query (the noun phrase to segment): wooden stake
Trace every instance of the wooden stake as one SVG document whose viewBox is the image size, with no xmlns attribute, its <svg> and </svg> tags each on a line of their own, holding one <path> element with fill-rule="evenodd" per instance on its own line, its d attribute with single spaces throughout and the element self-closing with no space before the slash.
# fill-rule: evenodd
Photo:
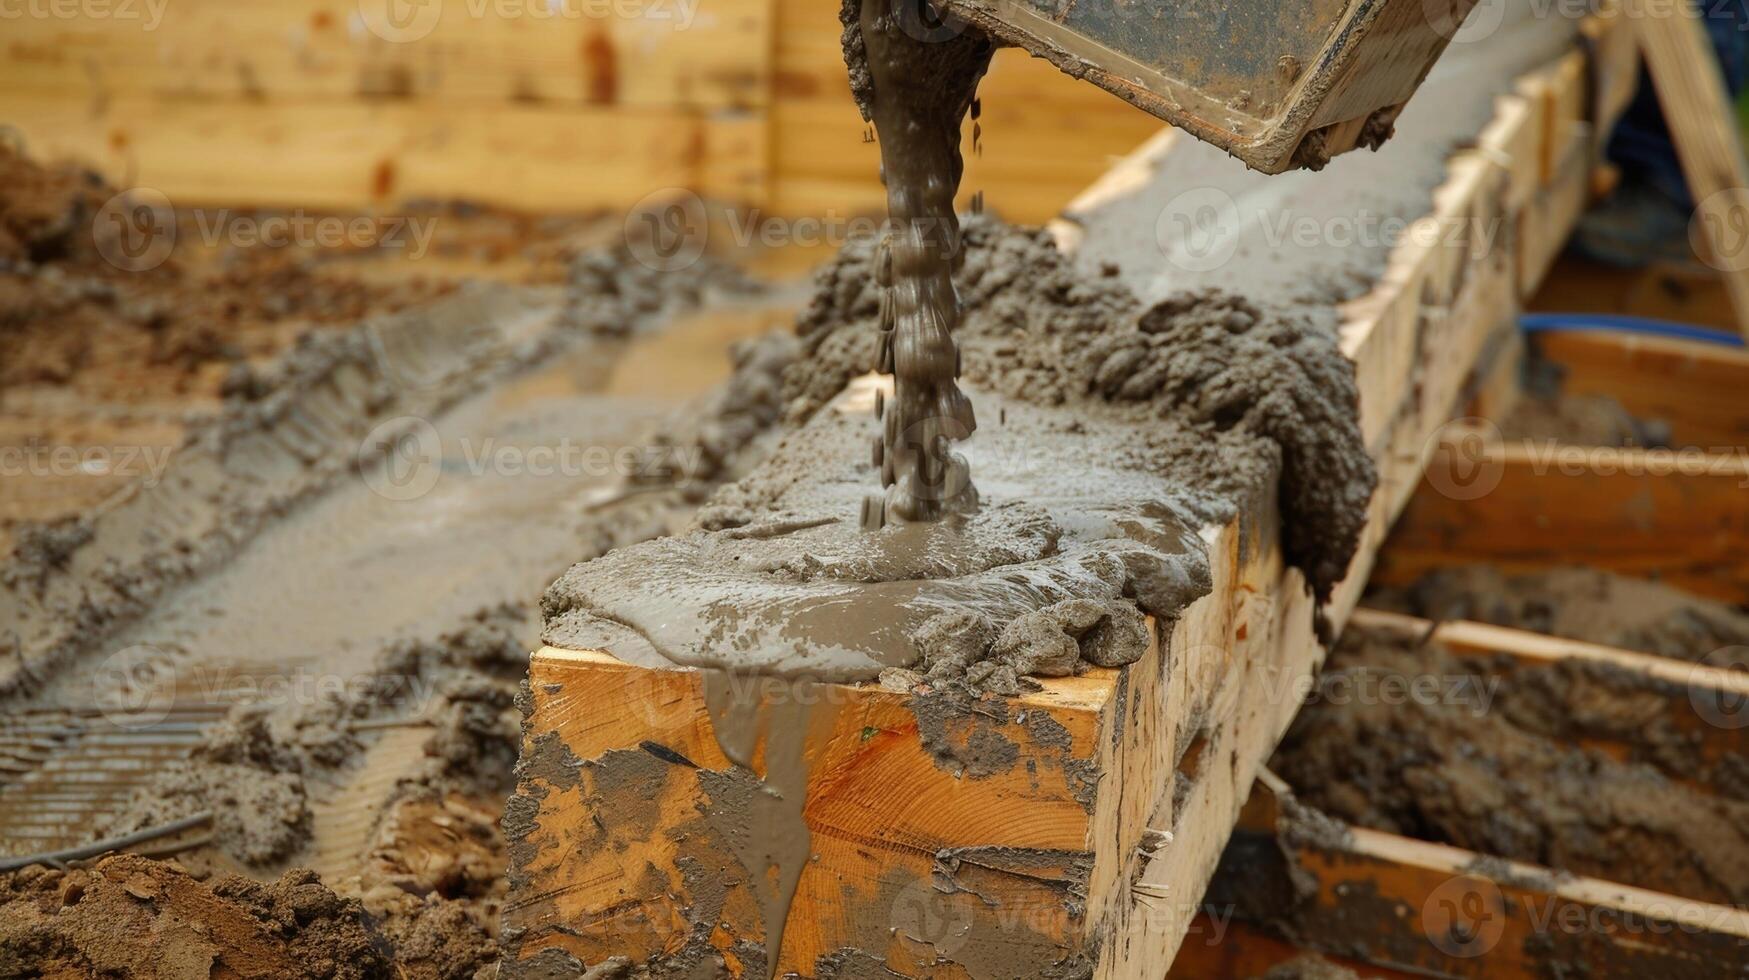
<svg viewBox="0 0 1749 980">
<path fill-rule="evenodd" d="M 1703 259 L 1721 272 L 1735 308 L 1739 328 L 1749 336 L 1749 189 L 1749 171 L 1734 110 L 1727 96 L 1717 62 L 1700 17 L 1703 11 L 1684 2 L 1679 6 L 1667 0 L 1626 0 L 1624 12 L 1634 25 L 1697 211 L 1695 216 L 1705 249 Z"/>
</svg>

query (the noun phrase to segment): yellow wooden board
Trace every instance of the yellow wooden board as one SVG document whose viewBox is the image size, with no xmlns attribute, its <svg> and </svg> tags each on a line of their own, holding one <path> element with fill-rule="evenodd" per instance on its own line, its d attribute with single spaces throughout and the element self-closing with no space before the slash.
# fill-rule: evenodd
<svg viewBox="0 0 1749 980">
<path fill-rule="evenodd" d="M 32 154 L 45 159 L 75 158 L 93 164 L 116 186 L 156 188 L 176 204 L 343 208 L 381 206 L 412 199 L 465 199 L 520 209 L 565 211 L 623 207 L 653 193 L 684 186 L 725 199 L 757 199 L 763 192 L 766 125 L 759 117 L 705 118 L 683 111 L 632 110 L 623 108 L 461 105 L 445 107 L 423 102 L 368 103 L 360 100 L 264 104 L 243 112 L 227 103 L 133 98 L 108 100 L 94 107 L 85 100 L 0 91 L 0 118 L 17 127 Z"/>
<path fill-rule="evenodd" d="M 280 102 L 361 97 L 433 99 L 448 105 L 518 101 L 658 107 L 760 106 L 769 93 L 771 8 L 768 0 L 454 0 L 420 3 L 403 0 L 278 0 L 241 3 L 224 0 L 115 0 L 101 16 L 91 4 L 83 17 L 7 16 L 0 51 L 0 90 L 51 95 Z"/>
</svg>

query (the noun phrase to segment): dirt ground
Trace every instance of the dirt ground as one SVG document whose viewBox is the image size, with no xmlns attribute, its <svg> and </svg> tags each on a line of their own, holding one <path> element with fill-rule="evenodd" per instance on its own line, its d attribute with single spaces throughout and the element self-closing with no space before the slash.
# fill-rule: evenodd
<svg viewBox="0 0 1749 980">
<path fill-rule="evenodd" d="M 791 318 L 796 301 L 708 258 L 688 273 L 660 277 L 627 255 L 617 219 L 524 217 L 435 205 L 430 252 L 417 262 L 386 249 L 203 249 L 188 233 L 166 261 L 143 271 L 116 265 L 91 229 L 112 192 L 88 173 L 0 157 L 0 449 L 23 461 L 47 447 L 165 450 L 165 480 L 137 491 L 139 475 L 83 466 L 4 482 L 0 509 L 0 606 L 11 620 L 0 651 L 0 855 L 34 854 L 210 813 L 199 827 L 139 845 L 165 861 L 133 856 L 0 873 L 0 977 L 161 975 L 471 977 L 495 963 L 505 860 L 499 822 L 517 753 L 527 652 L 538 640 L 538 592 L 574 560 L 671 529 L 717 481 L 734 475 L 781 408 L 772 397 L 786 348 L 752 342 Z M 407 498 L 390 479 L 396 459 L 363 456 L 365 429 L 400 418 L 423 421 L 439 439 L 433 489 Z M 537 469 L 541 450 L 573 450 L 552 473 Z"/>
<path fill-rule="evenodd" d="M 1509 681 L 1488 683 L 1499 671 L 1486 660 L 1458 656 L 1437 644 L 1350 628 L 1331 656 L 1315 699 L 1301 712 L 1270 764 L 1304 802 L 1345 822 L 1708 902 L 1738 906 L 1749 899 L 1749 790 L 1743 758 L 1729 755 L 1710 773 L 1694 773 L 1692 747 L 1651 709 L 1662 703 L 1661 694 L 1617 672 L 1555 667 L 1518 670 Z M 1443 680 L 1438 698 L 1370 698 L 1334 694 L 1390 679 L 1403 681 L 1429 675 Z M 1595 745 L 1602 740 L 1627 746 L 1622 758 Z"/>
<path fill-rule="evenodd" d="M 235 242 L 210 230 L 218 220 L 255 227 L 286 215 L 265 211 L 152 211 L 147 200 L 135 211 L 95 174 L 69 165 L 43 166 L 0 144 L 0 453 L 33 463 L 33 480 L 0 496 L 0 551 L 22 521 L 50 521 L 94 505 L 138 475 L 111 448 L 124 445 L 146 453 L 168 453 L 186 437 L 190 416 L 212 412 L 251 383 L 251 369 L 270 364 L 306 336 L 351 327 L 366 317 L 406 310 L 451 292 L 464 281 L 562 282 L 576 253 L 607 240 L 619 223 L 600 216 L 526 216 L 453 205 L 415 207 L 397 220 L 338 214 L 305 217 L 362 229 L 332 249 Z M 162 235 L 175 246 L 165 254 L 125 247 L 111 230 L 117 222 L 136 221 L 134 235 Z M 408 224 L 425 231 L 414 247 Z M 55 451 L 74 463 L 55 465 Z"/>
</svg>

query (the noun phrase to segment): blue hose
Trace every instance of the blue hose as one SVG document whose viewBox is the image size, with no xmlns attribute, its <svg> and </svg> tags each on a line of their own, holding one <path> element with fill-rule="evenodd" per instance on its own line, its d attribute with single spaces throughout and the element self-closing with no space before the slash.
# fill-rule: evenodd
<svg viewBox="0 0 1749 980">
<path fill-rule="evenodd" d="M 1695 341 L 1733 347 L 1745 347 L 1745 338 L 1735 333 L 1677 322 L 1615 314 L 1585 313 L 1540 313 L 1520 315 L 1519 322 L 1521 331 L 1527 334 L 1574 330 L 1588 330 L 1629 333 Z"/>
</svg>

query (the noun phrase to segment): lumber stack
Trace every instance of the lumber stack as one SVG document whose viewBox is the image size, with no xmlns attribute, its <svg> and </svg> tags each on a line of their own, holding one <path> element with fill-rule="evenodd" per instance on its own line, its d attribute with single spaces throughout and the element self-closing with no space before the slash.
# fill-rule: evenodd
<svg viewBox="0 0 1749 980">
<path fill-rule="evenodd" d="M 877 156 L 849 94 L 840 48 L 837 4 L 819 0 L 476 0 L 405 5 L 397 0 L 289 0 L 241 5 L 213 0 L 126 0 L 57 16 L 47 3 L 8 20 L 0 49 L 0 123 L 38 156 L 86 160 L 120 186 L 152 186 L 179 204 L 357 209 L 416 199 L 460 199 L 520 209 L 555 211 L 621 209 L 675 188 L 770 214 L 855 216 L 882 212 Z M 1120 155 L 1160 127 L 1152 117 L 1015 50 L 1000 54 L 984 88 L 983 134 L 991 152 L 979 157 L 967 133 L 967 196 L 983 188 L 990 204 L 1014 220 L 1044 221 Z"/>
<path fill-rule="evenodd" d="M 806 818 L 813 842 L 776 968 L 806 976 L 845 975 L 871 958 L 903 976 L 1005 975 L 1006 965 L 1091 969 L 1096 977 L 1162 977 L 1194 922 L 1202 895 L 1256 778 L 1322 658 L 1302 578 L 1282 563 L 1272 502 L 1254 500 L 1244 523 L 1204 528 L 1215 571 L 1213 593 L 1191 605 L 1160 648 L 1130 667 L 1046 681 L 1042 691 L 948 719 L 921 720 L 901 696 L 868 685 L 826 688 L 838 721 L 810 762 Z M 504 916 L 509 945 L 504 976 L 532 975 L 556 962 L 718 956 L 735 972 L 762 960 L 767 933 L 751 883 L 709 817 L 725 759 L 717 748 L 696 675 L 629 666 L 600 651 L 545 648 L 533 655 L 523 783 L 510 808 L 512 891 Z M 1619 112 L 1627 87 L 1603 103 L 1590 82 L 1631 72 L 1632 47 L 1615 28 L 1594 24 L 1590 44 L 1523 78 L 1472 147 L 1453 157 L 1427 220 L 1436 228 L 1493 215 L 1517 230 L 1484 250 L 1457 236 L 1408 234 L 1375 289 L 1344 309 L 1343 350 L 1357 363 L 1365 432 L 1381 474 L 1361 552 L 1329 611 L 1339 624 L 1353 607 L 1387 528 L 1408 499 L 1486 341 L 1501 332 L 1547 267 L 1586 196 L 1596 145 L 1592 125 Z M 936 765 L 922 743 L 943 739 L 965 753 L 1001 743 L 1020 753 L 1009 777 L 977 778 Z M 1089 191 L 1089 199 L 1121 198 L 1130 175 L 1147 164 L 1132 162 Z M 1170 153 L 1175 137 L 1164 133 L 1137 153 L 1142 162 Z M 603 800 L 649 799 L 633 812 Z"/>
</svg>

